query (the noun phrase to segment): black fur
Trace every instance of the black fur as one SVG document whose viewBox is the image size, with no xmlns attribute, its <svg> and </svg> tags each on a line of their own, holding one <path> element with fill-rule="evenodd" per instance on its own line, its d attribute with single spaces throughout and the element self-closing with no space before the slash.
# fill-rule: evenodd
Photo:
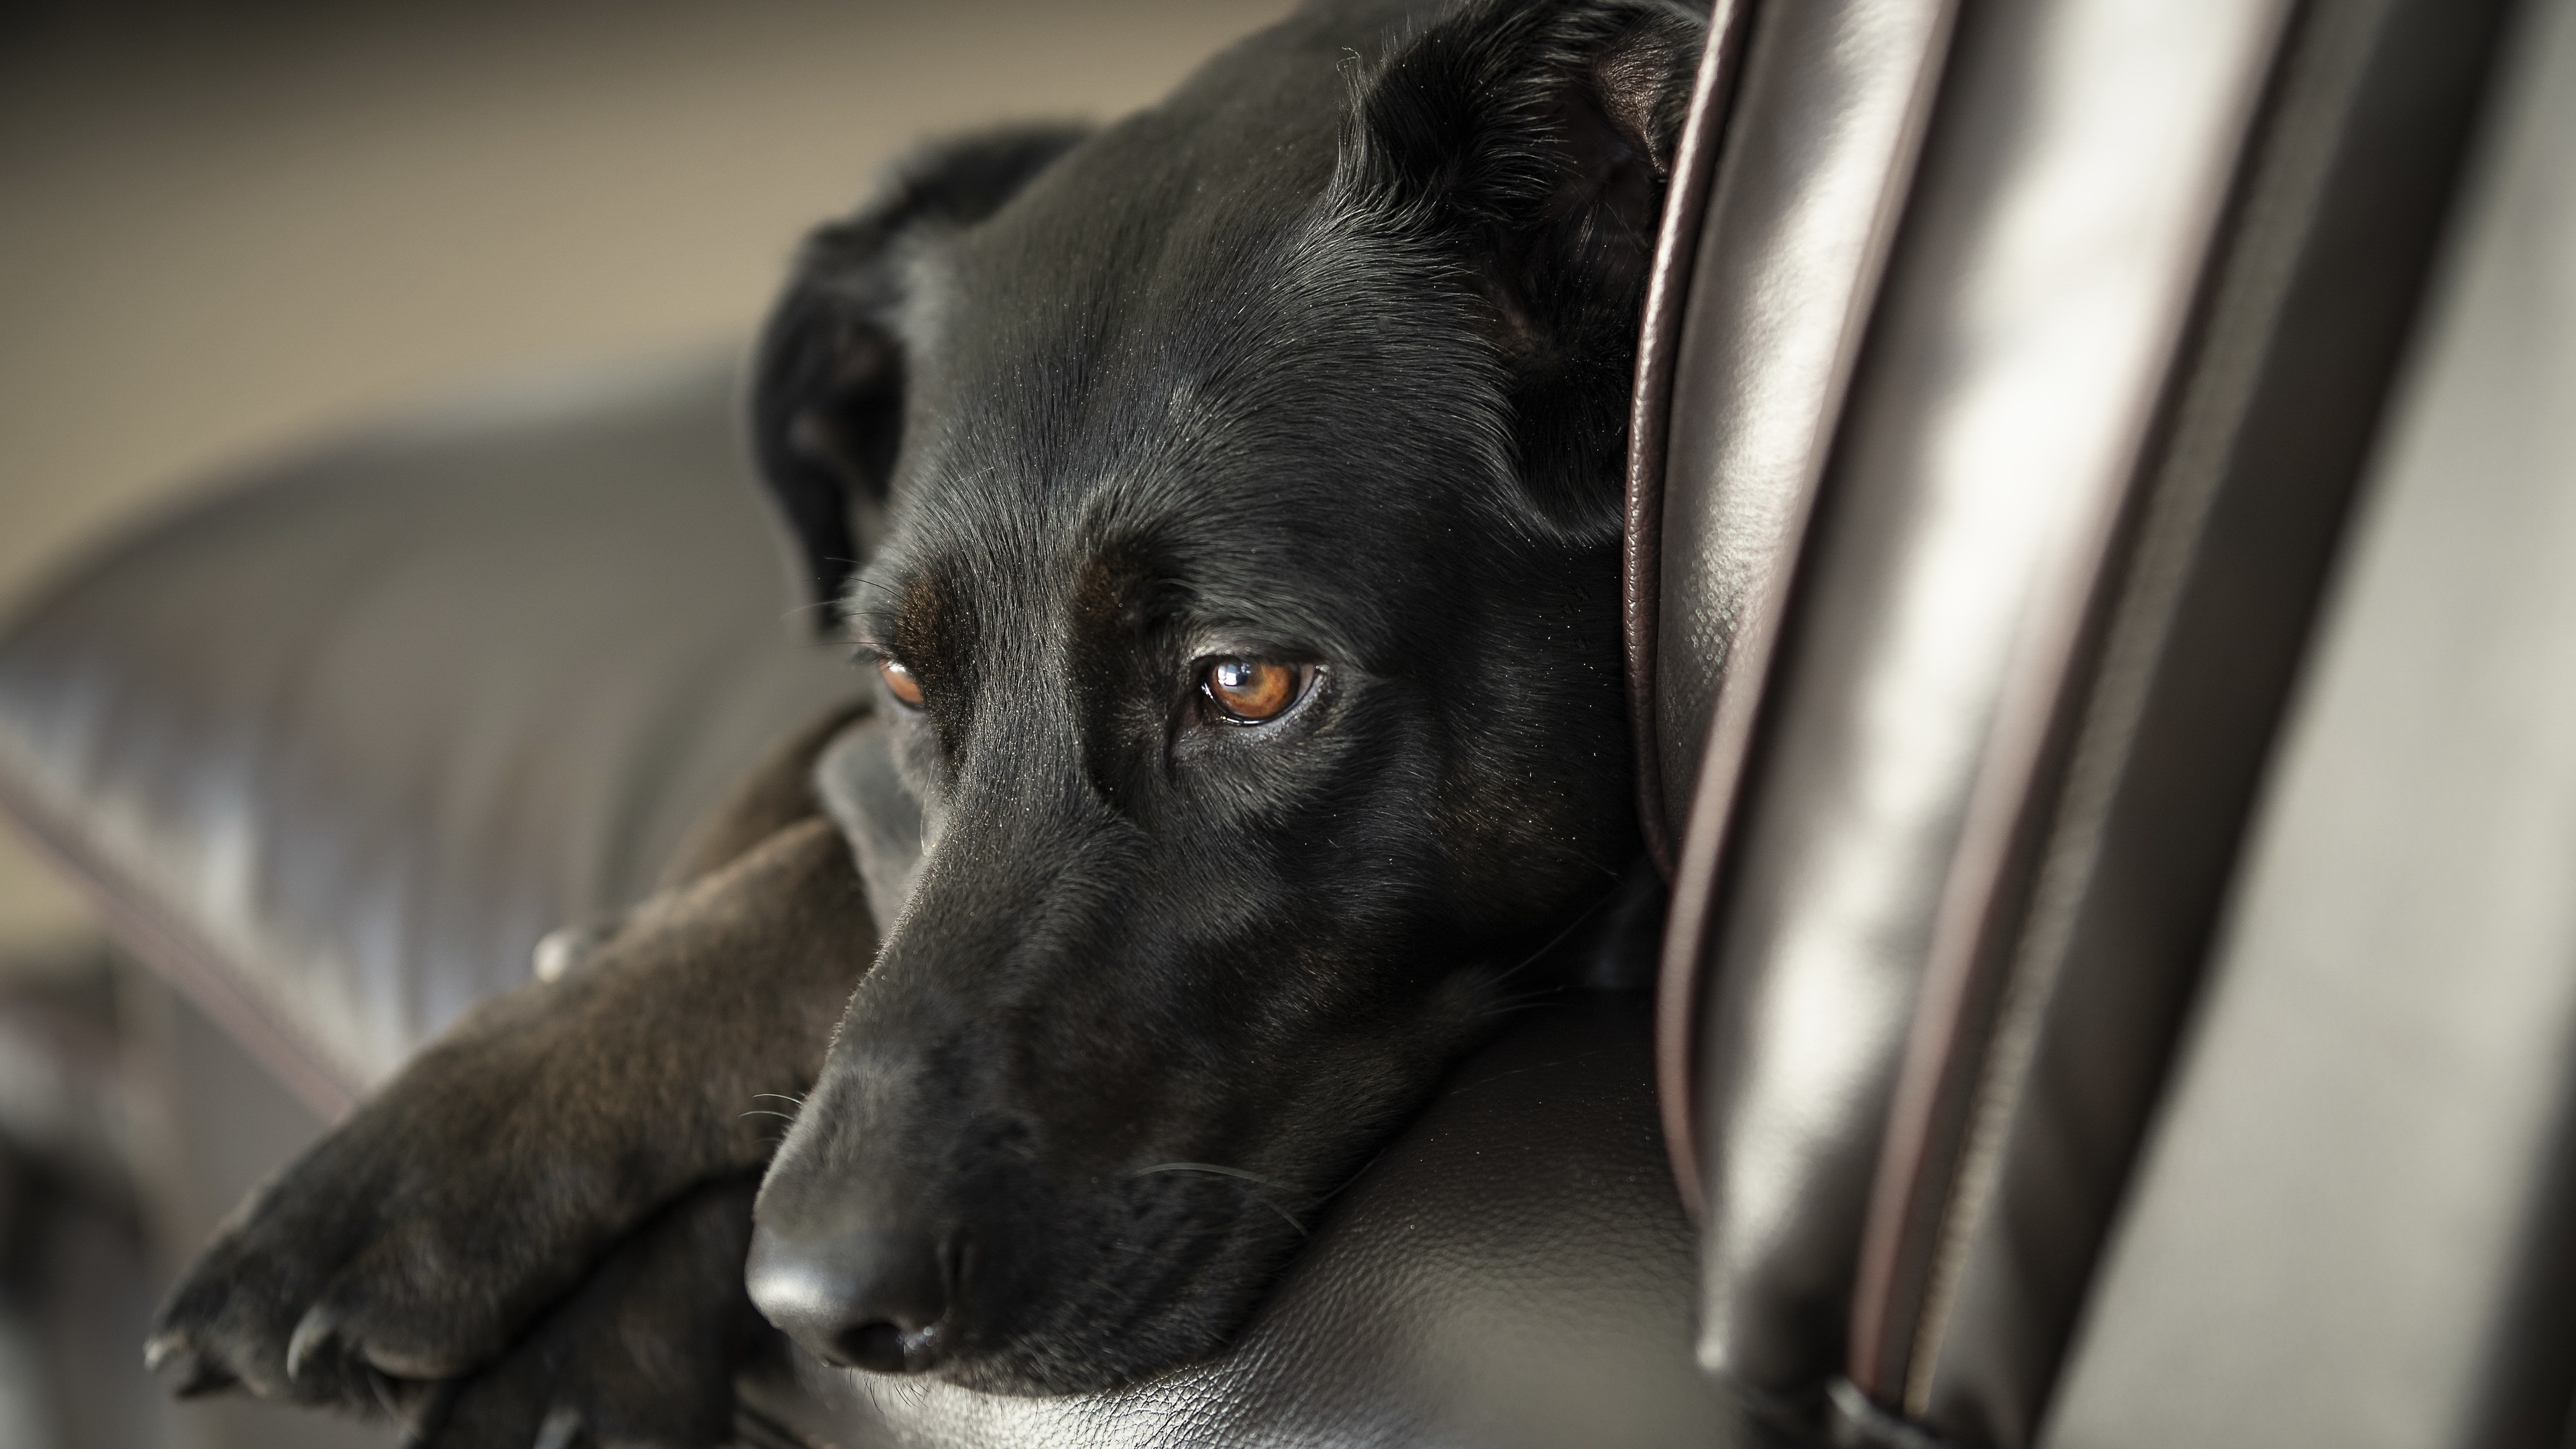
<svg viewBox="0 0 2576 1449">
<path fill-rule="evenodd" d="M 1077 126 L 1012 127 L 925 148 L 888 176 L 882 196 L 845 222 L 820 229 L 807 239 L 796 266 L 797 282 L 774 308 L 757 349 L 750 406 L 757 463 L 783 520 L 798 543 L 805 585 L 818 601 L 835 599 L 881 535 L 896 452 L 902 436 L 903 363 L 892 333 L 901 301 L 900 260 L 906 244 L 979 222 L 1084 136 Z M 832 630 L 831 615 L 817 613 L 818 630 Z"/>
<path fill-rule="evenodd" d="M 1206 1351 L 1239 1321 L 1321 1201 L 1482 1030 L 1516 956 L 1614 889 L 1634 852 L 1617 660 L 1619 471 L 1635 318 L 1698 29 L 1684 11 L 1632 3 L 1476 4 L 1402 35 L 1412 18 L 1381 14 L 1380 61 L 1351 66 L 1347 16 L 1321 13 L 1217 62 L 1168 105 L 1083 141 L 974 226 L 889 227 L 873 212 L 824 235 L 869 237 L 867 248 L 817 247 L 771 334 L 772 357 L 829 356 L 795 329 L 858 337 L 867 370 L 906 379 L 891 473 L 891 525 L 844 602 L 853 637 L 919 679 L 926 707 L 882 701 L 880 747 L 921 817 L 919 860 L 869 861 L 886 942 L 760 1198 L 763 1230 L 793 1242 L 884 1230 L 933 1238 L 972 1259 L 952 1312 L 906 1359 L 973 1386 L 1028 1392 L 1102 1387 Z M 1282 719 L 1250 729 L 1215 717 L 1195 690 L 1205 660 L 1235 654 L 1314 666 L 1311 693 Z M 878 475 L 850 470 L 843 492 L 861 510 Z M 1216 1163 L 1243 1176 L 1151 1168 Z"/>
</svg>

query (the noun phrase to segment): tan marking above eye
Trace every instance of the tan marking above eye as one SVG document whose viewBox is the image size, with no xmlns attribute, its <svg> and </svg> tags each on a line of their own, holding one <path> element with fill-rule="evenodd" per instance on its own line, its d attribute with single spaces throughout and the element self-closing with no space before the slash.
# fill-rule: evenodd
<svg viewBox="0 0 2576 1449">
<path fill-rule="evenodd" d="M 886 687 L 896 700 L 908 707 L 919 708 L 923 702 L 923 692 L 917 676 L 906 666 L 890 658 L 878 662 L 878 672 Z"/>
<path fill-rule="evenodd" d="M 1228 656 L 1211 661 L 1202 669 L 1201 689 L 1226 717 L 1238 723 L 1259 723 L 1275 718 L 1297 702 L 1311 673 L 1311 668 L 1270 660 Z"/>
</svg>

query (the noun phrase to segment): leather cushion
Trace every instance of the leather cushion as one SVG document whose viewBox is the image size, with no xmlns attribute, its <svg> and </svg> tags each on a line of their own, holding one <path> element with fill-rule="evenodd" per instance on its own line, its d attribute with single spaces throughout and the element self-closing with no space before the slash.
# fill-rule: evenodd
<svg viewBox="0 0 2576 1449">
<path fill-rule="evenodd" d="M 482 994 L 527 978 L 532 944 L 553 927 L 640 898 L 695 816 L 773 737 L 858 687 L 852 670 L 783 621 L 777 556 L 735 439 L 732 362 L 700 355 L 613 374 L 529 379 L 289 460 L 134 533 L 73 572 L 0 635 L 0 799 L 93 890 L 131 939 L 315 1106 L 333 1114 Z"/>
</svg>

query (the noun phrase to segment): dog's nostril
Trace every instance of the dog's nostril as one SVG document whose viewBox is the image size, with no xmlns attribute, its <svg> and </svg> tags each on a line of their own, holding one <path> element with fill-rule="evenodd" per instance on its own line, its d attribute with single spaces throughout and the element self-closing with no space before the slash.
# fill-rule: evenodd
<svg viewBox="0 0 2576 1449">
<path fill-rule="evenodd" d="M 746 1268 L 746 1284 L 753 1302 L 768 1319 L 825 1362 L 883 1372 L 915 1372 L 931 1367 L 954 1325 L 948 1275 L 939 1246 L 928 1235 L 863 1229 L 819 1238 L 793 1238 L 763 1225 L 756 1227 Z"/>
</svg>

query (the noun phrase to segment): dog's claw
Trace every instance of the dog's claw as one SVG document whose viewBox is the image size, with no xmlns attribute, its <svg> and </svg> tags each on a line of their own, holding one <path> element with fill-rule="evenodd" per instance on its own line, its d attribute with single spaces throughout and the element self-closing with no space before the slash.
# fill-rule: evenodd
<svg viewBox="0 0 2576 1449">
<path fill-rule="evenodd" d="M 316 1305 L 303 1316 L 290 1338 L 285 1359 L 285 1370 L 289 1380 L 302 1380 L 304 1368 L 335 1339 L 340 1322 L 339 1314 L 324 1305 Z"/>
<path fill-rule="evenodd" d="M 174 1397 L 193 1398 L 231 1388 L 238 1382 L 233 1375 L 186 1344 L 179 1335 L 165 1333 L 151 1338 L 144 1347 L 144 1361 L 147 1371 L 169 1383 Z"/>
<path fill-rule="evenodd" d="M 548 1410 L 530 1449 L 576 1449 L 588 1439 L 582 1417 L 577 1409 L 565 1404 L 557 1404 Z"/>
</svg>

